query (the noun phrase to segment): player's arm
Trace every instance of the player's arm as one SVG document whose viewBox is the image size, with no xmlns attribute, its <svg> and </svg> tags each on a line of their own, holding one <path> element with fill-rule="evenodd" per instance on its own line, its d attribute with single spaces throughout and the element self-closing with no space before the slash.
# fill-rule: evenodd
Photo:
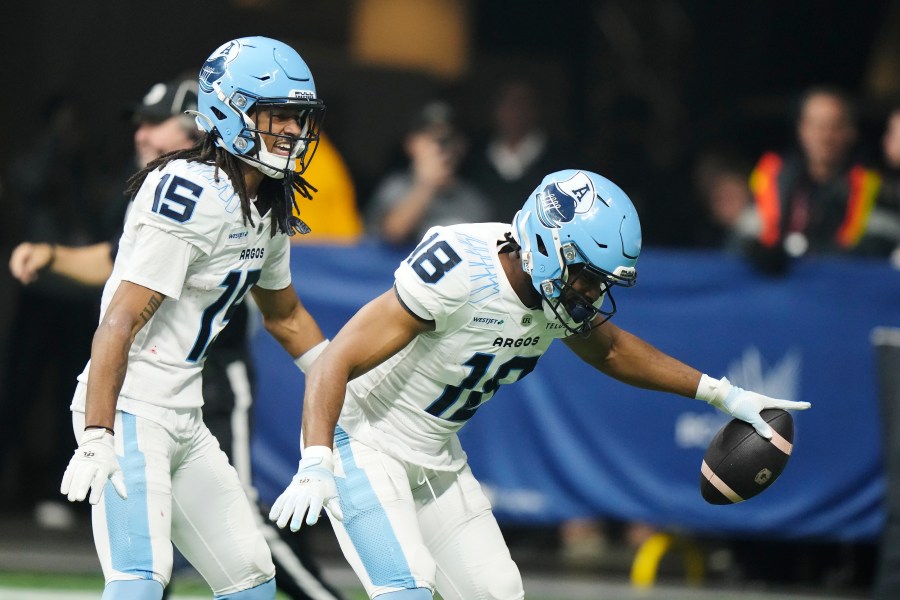
<svg viewBox="0 0 900 600">
<path fill-rule="evenodd" d="M 296 474 L 289 485 L 273 504 L 269 517 L 282 529 L 290 523 L 291 531 L 297 531 L 304 521 L 310 525 L 316 523 L 323 505 L 335 519 L 343 520 L 333 470 L 333 435 L 341 410 L 348 381 L 364 373 L 394 355 L 421 333 L 431 329 L 433 324 L 413 316 L 391 290 L 376 298 L 361 309 L 341 330 L 312 365 L 308 373 L 303 408 L 303 442 L 302 457 Z"/>
<path fill-rule="evenodd" d="M 584 361 L 600 371 L 622 382 L 642 388 L 673 393 L 692 398 L 695 397 L 702 374 L 697 370 L 664 353 L 640 338 L 607 321 L 600 326 L 592 329 L 587 337 L 573 336 L 563 339 L 564 343 Z"/>
<path fill-rule="evenodd" d="M 433 322 L 421 320 L 405 308 L 392 288 L 367 304 L 342 328 L 309 371 L 305 390 L 302 427 L 305 446 L 321 446 L 332 447 L 334 431 L 343 402 L 347 383 L 382 363 L 405 347 L 419 334 L 433 329 Z"/>
<path fill-rule="evenodd" d="M 45 269 L 83 284 L 93 286 L 102 286 L 112 273 L 111 243 L 103 242 L 89 246 L 73 247 L 43 243 L 23 242 L 14 249 L 10 258 L 9 267 L 12 275 L 22 283 L 27 285 L 36 281 L 41 271 Z"/>
<path fill-rule="evenodd" d="M 86 427 L 103 427 L 112 431 L 114 423 L 116 402 L 125 378 L 129 351 L 137 333 L 150 321 L 165 299 L 164 295 L 146 287 L 127 281 L 122 281 L 116 291 L 93 338 L 91 353 L 91 362 L 87 387 L 85 422 Z"/>
<path fill-rule="evenodd" d="M 750 423 L 762 437 L 772 438 L 771 428 L 759 414 L 765 408 L 793 409 L 797 410 L 809 408 L 810 403 L 776 399 L 732 385 L 726 377 L 716 380 L 653 347 L 648 343 L 607 321 L 602 325 L 591 330 L 587 337 L 573 336 L 563 340 L 579 357 L 602 372 L 625 383 L 642 388 L 673 393 L 707 402 L 726 414 Z"/>
<path fill-rule="evenodd" d="M 79 445 L 63 476 L 60 491 L 71 501 L 82 501 L 90 490 L 90 504 L 98 504 L 108 479 L 122 499 L 128 498 L 124 478 L 115 453 L 114 430 L 116 403 L 125 378 L 129 351 L 136 335 L 154 315 L 165 298 L 163 294 L 129 281 L 122 281 L 113 297 L 95 334 L 93 340 L 85 409 L 85 428 L 79 437 Z"/>
<path fill-rule="evenodd" d="M 251 291 L 254 299 L 262 314 L 264 327 L 295 360 L 325 340 L 324 336 L 315 320 L 302 304 L 292 286 L 277 290 L 271 290 L 255 286 Z"/>
</svg>

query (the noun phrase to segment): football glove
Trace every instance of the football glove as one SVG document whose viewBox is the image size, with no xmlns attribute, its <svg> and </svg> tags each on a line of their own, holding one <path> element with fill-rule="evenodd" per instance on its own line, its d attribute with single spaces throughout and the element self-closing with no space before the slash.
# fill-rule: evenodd
<svg viewBox="0 0 900 600">
<path fill-rule="evenodd" d="M 67 497 L 72 502 L 84 500 L 89 488 L 91 492 L 89 499 L 90 505 L 98 504 L 108 479 L 122 499 L 128 499 L 123 475 L 115 453 L 114 437 L 104 429 L 89 429 L 83 432 L 79 446 L 76 450 L 64 474 L 59 492 Z"/>
<path fill-rule="evenodd" d="M 306 514 L 305 522 L 309 525 L 315 524 L 318 520 L 321 511 L 324 506 L 332 518 L 342 521 L 343 517 L 333 471 L 332 449 L 325 446 L 311 446 L 303 449 L 303 457 L 300 461 L 298 471 L 287 488 L 276 500 L 269 514 L 269 519 L 276 522 L 277 526 L 282 529 L 290 522 L 290 529 L 295 532 L 299 530 Z"/>
<path fill-rule="evenodd" d="M 767 439 L 772 439 L 772 430 L 759 413 L 764 409 L 773 408 L 788 410 L 805 410 L 811 406 L 809 402 L 802 402 L 776 399 L 732 385 L 725 377 L 717 381 L 703 375 L 697 392 L 696 398 L 707 402 L 726 414 L 744 421 L 752 425 L 759 435 Z"/>
</svg>

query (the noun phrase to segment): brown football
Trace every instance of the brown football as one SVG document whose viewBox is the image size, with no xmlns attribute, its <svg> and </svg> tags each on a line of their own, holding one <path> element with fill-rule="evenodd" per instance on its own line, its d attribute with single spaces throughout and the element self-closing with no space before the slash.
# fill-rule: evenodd
<svg viewBox="0 0 900 600">
<path fill-rule="evenodd" d="M 779 409 L 765 409 L 760 413 L 774 431 L 773 440 L 767 440 L 758 434 L 750 424 L 738 419 L 733 419 L 716 434 L 707 449 L 701 467 L 700 488 L 703 499 L 712 504 L 731 504 L 741 502 L 753 497 L 768 489 L 784 470 L 793 449 L 794 428 L 792 416 L 786 411 Z"/>
</svg>

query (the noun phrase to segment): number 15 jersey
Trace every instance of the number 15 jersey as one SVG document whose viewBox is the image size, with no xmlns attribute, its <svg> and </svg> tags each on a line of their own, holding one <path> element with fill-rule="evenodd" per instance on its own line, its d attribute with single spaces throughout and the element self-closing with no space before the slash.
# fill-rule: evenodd
<svg viewBox="0 0 900 600">
<path fill-rule="evenodd" d="M 101 322 L 111 300 L 123 280 L 149 288 L 166 296 L 156 312 L 138 333 L 129 350 L 128 367 L 117 407 L 128 411 L 131 399 L 168 408 L 192 408 L 202 406 L 201 372 L 207 348 L 227 323 L 232 309 L 254 285 L 269 289 L 281 289 L 290 285 L 288 236 L 281 234 L 272 237 L 270 215 L 261 216 L 251 203 L 252 224 L 244 222 L 238 196 L 226 175 L 220 171 L 216 182 L 213 165 L 178 160 L 150 173 L 137 193 L 127 216 L 112 274 L 104 288 L 101 303 Z M 87 383 L 90 367 L 90 360 L 78 380 Z"/>
<path fill-rule="evenodd" d="M 349 384 L 339 424 L 351 436 L 392 456 L 436 470 L 457 470 L 467 460 L 455 434 L 503 384 L 515 382 L 530 373 L 552 340 L 567 333 L 559 324 L 547 320 L 542 310 L 525 307 L 507 279 L 497 249 L 509 228 L 509 224 L 483 223 L 431 228 L 419 245 L 395 272 L 395 292 L 402 303 L 418 317 L 435 322 L 435 330 L 420 334 L 400 352 Z"/>
</svg>

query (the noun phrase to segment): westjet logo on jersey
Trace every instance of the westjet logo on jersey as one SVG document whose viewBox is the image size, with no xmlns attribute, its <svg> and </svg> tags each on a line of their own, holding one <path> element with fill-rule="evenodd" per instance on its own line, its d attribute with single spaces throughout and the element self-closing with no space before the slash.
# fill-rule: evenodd
<svg viewBox="0 0 900 600">
<path fill-rule="evenodd" d="M 471 327 L 479 329 L 492 330 L 502 330 L 506 321 L 510 318 L 505 314 L 483 312 L 481 313 L 477 313 L 472 317 Z"/>
<path fill-rule="evenodd" d="M 239 257 L 239 260 L 244 260 L 259 259 L 264 257 L 265 248 L 249 248 L 242 251 Z"/>
<path fill-rule="evenodd" d="M 783 358 L 771 367 L 764 365 L 762 353 L 758 348 L 751 346 L 746 348 L 740 358 L 731 362 L 728 367 L 726 376 L 732 384 L 775 398 L 799 400 L 801 364 L 801 353 L 797 350 L 789 350 Z M 724 414 L 717 411 L 700 413 L 690 411 L 680 414 L 675 423 L 675 441 L 678 447 L 706 449 L 718 430 L 730 419 Z"/>
<path fill-rule="evenodd" d="M 226 239 L 226 246 L 243 245 L 249 238 L 249 232 L 247 228 L 242 228 L 229 233 Z"/>
</svg>

